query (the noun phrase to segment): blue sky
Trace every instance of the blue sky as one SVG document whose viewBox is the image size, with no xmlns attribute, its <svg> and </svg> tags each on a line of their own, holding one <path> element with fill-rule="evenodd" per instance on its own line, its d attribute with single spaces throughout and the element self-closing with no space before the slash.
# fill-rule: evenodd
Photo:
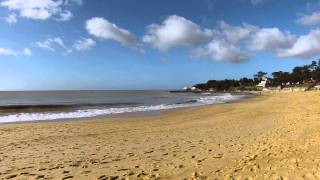
<svg viewBox="0 0 320 180">
<path fill-rule="evenodd" d="M 123 0 L 110 0 L 106 1 L 90 0 L 0 0 L 0 90 L 46 90 L 87 89 L 174 89 L 213 79 L 251 77 L 256 72 L 260 70 L 271 72 L 280 70 L 289 72 L 294 66 L 306 64 L 318 58 L 320 53 L 320 1 L 312 0 L 209 0 L 165 0 L 159 1 L 141 0 L 137 1 Z"/>
</svg>

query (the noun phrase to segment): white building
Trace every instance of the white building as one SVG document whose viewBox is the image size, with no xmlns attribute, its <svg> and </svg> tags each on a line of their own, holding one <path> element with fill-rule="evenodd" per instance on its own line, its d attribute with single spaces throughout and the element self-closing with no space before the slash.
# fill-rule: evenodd
<svg viewBox="0 0 320 180">
<path fill-rule="evenodd" d="M 193 91 L 197 90 L 197 88 L 195 87 L 191 87 L 192 92 Z"/>
<path fill-rule="evenodd" d="M 262 81 L 256 86 L 259 87 L 265 88 L 268 80 L 267 77 L 263 76 L 265 77 L 262 77 Z"/>
</svg>

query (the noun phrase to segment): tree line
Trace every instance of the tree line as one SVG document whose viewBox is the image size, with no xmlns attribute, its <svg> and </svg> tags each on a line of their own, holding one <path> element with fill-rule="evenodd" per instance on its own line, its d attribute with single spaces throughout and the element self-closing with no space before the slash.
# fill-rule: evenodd
<svg viewBox="0 0 320 180">
<path fill-rule="evenodd" d="M 268 78 L 267 86 L 276 87 L 280 87 L 282 88 L 288 86 L 314 85 L 320 81 L 320 59 L 317 61 L 312 61 L 312 63 L 307 65 L 294 67 L 291 72 L 284 72 L 282 71 L 272 72 L 270 77 L 267 72 L 260 71 L 253 75 L 253 78 L 249 78 L 245 77 L 241 78 L 238 80 L 231 79 L 219 80 L 209 80 L 208 82 L 194 85 L 193 87 L 203 90 L 225 91 L 240 90 L 255 90 L 257 89 L 256 85 L 258 85 L 264 77 Z"/>
</svg>

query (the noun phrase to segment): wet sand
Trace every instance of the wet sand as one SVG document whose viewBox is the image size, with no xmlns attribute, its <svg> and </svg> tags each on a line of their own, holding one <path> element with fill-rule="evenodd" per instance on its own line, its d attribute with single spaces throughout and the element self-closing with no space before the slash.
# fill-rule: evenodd
<svg viewBox="0 0 320 180">
<path fill-rule="evenodd" d="M 0 124 L 0 179 L 158 179 L 216 179 L 320 179 L 320 92 L 300 92 L 295 93 L 269 94 L 235 103 L 175 110 L 155 115 L 146 116 L 97 118 L 87 120 L 13 124 Z"/>
</svg>

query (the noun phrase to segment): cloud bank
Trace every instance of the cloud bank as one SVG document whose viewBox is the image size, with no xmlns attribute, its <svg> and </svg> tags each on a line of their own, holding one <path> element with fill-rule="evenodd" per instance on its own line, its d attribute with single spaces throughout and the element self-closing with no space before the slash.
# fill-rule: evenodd
<svg viewBox="0 0 320 180">
<path fill-rule="evenodd" d="M 167 17 L 161 24 L 152 24 L 146 27 L 146 34 L 142 37 L 142 41 L 161 51 L 165 51 L 178 46 L 186 46 L 191 47 L 191 53 L 193 57 L 208 57 L 215 61 L 233 63 L 239 63 L 247 61 L 251 55 L 260 52 L 270 52 L 280 58 L 302 58 L 304 59 L 313 58 L 320 55 L 320 29 L 311 30 L 308 34 L 297 36 L 288 31 L 283 31 L 276 27 L 260 27 L 244 23 L 239 26 L 234 26 L 222 21 L 218 22 L 218 27 L 214 29 L 206 29 L 185 18 L 175 15 Z"/>
<path fill-rule="evenodd" d="M 223 38 L 229 39 L 229 43 L 235 46 L 239 45 L 238 46 L 243 48 L 250 52 L 255 52 L 266 51 L 274 53 L 277 57 L 284 58 L 299 58 L 306 59 L 313 58 L 320 55 L 320 29 L 316 29 L 312 30 L 307 34 L 299 36 L 293 34 L 287 31 L 282 31 L 279 29 L 274 27 L 272 28 L 261 28 L 254 26 L 243 25 L 242 27 L 228 25 L 229 29 L 234 29 L 239 33 L 233 33 L 239 35 L 234 38 L 230 38 L 226 32 L 226 28 L 221 28 L 222 33 L 225 37 Z M 240 43 L 238 41 L 234 41 L 234 39 L 238 40 L 239 38 L 242 44 L 238 45 Z M 250 33 L 242 33 L 239 31 L 246 32 Z"/>
</svg>

